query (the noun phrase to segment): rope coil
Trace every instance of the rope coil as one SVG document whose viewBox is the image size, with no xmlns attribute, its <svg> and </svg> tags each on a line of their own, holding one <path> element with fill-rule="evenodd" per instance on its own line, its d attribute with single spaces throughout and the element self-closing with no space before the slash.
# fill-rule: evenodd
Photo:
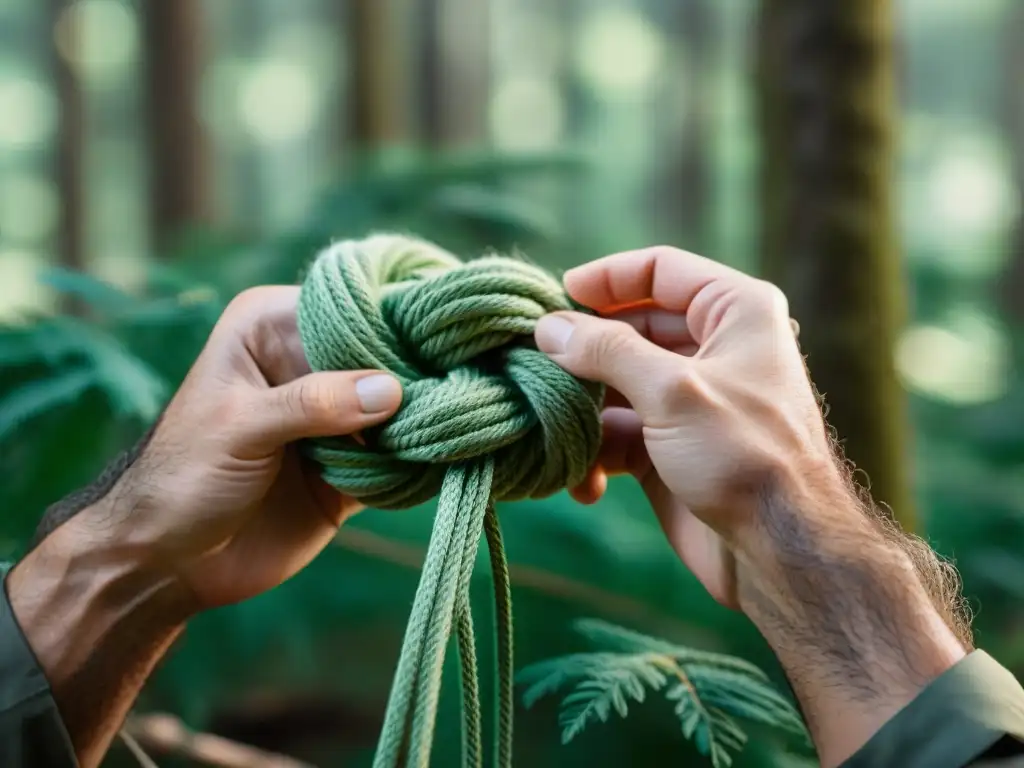
<svg viewBox="0 0 1024 768">
<path fill-rule="evenodd" d="M 558 281 L 544 270 L 514 258 L 490 255 L 467 262 L 428 242 L 398 235 L 376 235 L 365 240 L 335 243 L 317 257 L 303 281 L 298 308 L 299 331 L 309 364 L 314 371 L 380 369 L 394 374 L 403 385 L 403 406 L 387 424 L 363 434 L 363 444 L 348 436 L 310 441 L 303 450 L 322 467 L 325 481 L 372 508 L 399 510 L 438 498 L 436 518 L 392 686 L 373 768 L 429 765 L 446 648 L 454 628 L 461 665 L 463 713 L 463 767 L 483 765 L 482 733 L 475 639 L 469 599 L 470 578 L 482 534 L 488 542 L 494 584 L 498 654 L 498 698 L 494 765 L 507 768 L 512 760 L 513 675 L 510 585 L 495 501 L 546 497 L 582 482 L 596 458 L 601 437 L 600 414 L 603 388 L 571 376 L 533 347 L 533 330 L 544 313 L 574 308 Z"/>
</svg>

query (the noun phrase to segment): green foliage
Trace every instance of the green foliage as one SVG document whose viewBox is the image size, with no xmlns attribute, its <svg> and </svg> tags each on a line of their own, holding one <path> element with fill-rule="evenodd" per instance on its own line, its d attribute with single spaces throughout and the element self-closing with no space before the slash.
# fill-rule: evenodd
<svg viewBox="0 0 1024 768">
<path fill-rule="evenodd" d="M 167 258 L 150 263 L 139 290 L 126 291 L 74 272 L 51 271 L 42 279 L 86 308 L 76 317 L 29 317 L 0 331 L 0 557 L 12 556 L 29 537 L 44 507 L 93 479 L 112 455 L 130 445 L 184 377 L 231 295 L 260 283 L 293 283 L 318 250 L 335 238 L 358 237 L 375 230 L 413 231 L 465 255 L 519 247 L 538 262 L 556 269 L 605 251 L 591 246 L 597 227 L 583 232 L 560 231 L 529 197 L 529 183 L 563 179 L 580 172 L 579 160 L 569 157 L 432 159 L 377 159 L 329 190 L 300 225 L 278 236 L 256 239 L 236 233 L 191 232 Z M 539 502 L 500 505 L 513 574 L 517 662 L 548 664 L 554 691 L 588 681 L 590 673 L 555 664 L 578 654 L 572 619 L 594 616 L 709 650 L 700 651 L 583 620 L 578 627 L 598 648 L 576 664 L 594 664 L 605 653 L 616 682 L 604 705 L 578 704 L 591 724 L 645 698 L 644 713 L 571 742 L 580 764 L 661 766 L 666 754 L 679 754 L 682 764 L 704 737 L 746 768 L 791 765 L 797 757 L 784 757 L 756 713 L 771 710 L 758 667 L 777 680 L 777 663 L 748 621 L 717 606 L 679 563 L 633 483 L 617 479 L 597 509 L 578 506 L 565 494 Z M 143 707 L 173 711 L 195 728 L 205 728 L 214 714 L 269 690 L 279 697 L 322 694 L 371 718 L 380 716 L 433 518 L 432 505 L 402 513 L 366 512 L 347 525 L 339 541 L 294 580 L 258 599 L 198 617 L 146 688 Z M 1024 637 L 1016 620 L 1024 530 L 1024 434 L 1019 380 L 1006 399 L 983 407 L 960 408 L 915 400 L 918 478 L 927 536 L 944 552 L 955 557 L 978 613 L 979 643 L 1010 665 L 1024 665 Z M 517 761 L 539 768 L 566 764 L 555 730 L 554 698 L 545 693 L 517 717 Z M 625 662 L 647 654 L 670 659 L 694 682 L 698 702 L 735 722 L 749 722 L 750 742 L 737 754 L 720 722 L 703 715 L 668 667 Z M 458 762 L 457 701 L 442 697 L 437 764 Z M 475 578 L 476 598 L 487 599 L 486 576 Z M 488 676 L 489 648 L 482 647 L 481 672 Z M 715 698 L 716 689 L 729 697 L 732 710 Z M 680 740 L 679 729 L 692 721 L 694 731 Z M 665 677 L 659 688 L 647 681 Z"/>
<path fill-rule="evenodd" d="M 48 285 L 85 306 L 85 315 L 73 317 L 31 317 L 0 329 L 0 437 L 19 448 L 10 458 L 36 462 L 49 451 L 49 430 L 31 431 L 41 420 L 83 405 L 85 395 L 96 394 L 94 415 L 103 420 L 151 421 L 171 391 L 183 378 L 228 299 L 243 288 L 262 283 L 294 283 L 304 267 L 332 238 L 357 236 L 376 229 L 414 229 L 471 255 L 487 248 L 507 249 L 543 240 L 550 233 L 525 214 L 524 198 L 508 188 L 512 182 L 577 172 L 582 166 L 576 157 L 558 155 L 509 158 L 491 156 L 444 159 L 409 156 L 373 158 L 359 167 L 348 180 L 327 190 L 306 220 L 289 233 L 256 242 L 219 233 L 192 232 L 167 259 L 149 264 L 147 278 L 138 296 L 74 271 L 51 270 L 40 276 Z M 109 456 L 113 449 L 94 428 L 95 443 L 88 456 Z M 40 508 L 37 499 L 4 498 L 11 506 Z M 130 424 L 116 441 L 122 448 L 139 431 Z M 72 489 L 62 483 L 49 486 L 52 501 Z"/>
<path fill-rule="evenodd" d="M 553 235 L 516 186 L 579 172 L 576 159 L 557 157 L 419 164 L 414 159 L 364 168 L 327 192 L 305 222 L 286 234 L 259 240 L 217 232 L 190 232 L 165 259 L 148 264 L 144 282 L 128 291 L 78 273 L 52 270 L 42 278 L 84 308 L 75 316 L 29 317 L 0 329 L 0 418 L 8 425 L 0 442 L 0 557 L 13 556 L 28 539 L 46 506 L 96 478 L 107 461 L 139 437 L 152 413 L 180 384 L 231 295 L 254 284 L 293 283 L 318 250 L 337 237 L 358 237 L 375 230 L 412 231 L 466 255 L 521 247 L 532 259 L 550 266 L 573 264 L 578 245 Z M 174 712 L 195 728 L 206 729 L 217 713 L 238 707 L 252 697 L 326 697 L 371 720 L 380 716 L 433 519 L 433 505 L 402 513 L 366 512 L 347 525 L 338 542 L 291 582 L 256 599 L 197 617 L 147 685 L 140 708 Z M 577 615 L 598 615 L 653 631 L 696 633 L 699 626 L 728 628 L 717 642 L 725 649 L 770 658 L 754 632 L 735 615 L 722 613 L 679 565 L 633 485 L 617 481 L 596 515 L 564 494 L 541 502 L 500 505 L 513 571 L 517 660 L 522 664 L 570 650 L 570 632 L 534 630 Z M 663 751 L 678 738 L 674 728 L 640 721 L 628 725 L 611 743 L 597 744 L 595 754 L 638 767 L 660 764 Z M 519 716 L 517 755 L 538 768 L 563 764 L 554 740 L 546 738 L 543 720 Z M 457 701 L 442 696 L 437 755 L 439 765 L 458 761 Z M 751 765 L 765 765 L 771 745 L 750 745 Z M 478 566 L 473 599 L 487 598 L 486 568 Z M 482 646 L 481 672 L 486 680 L 493 659 Z M 476 202 L 469 201 L 471 187 L 489 191 Z M 519 201 L 501 215 L 502 201 Z"/>
<path fill-rule="evenodd" d="M 577 630 L 596 644 L 613 650 L 578 653 L 534 664 L 520 671 L 517 681 L 528 686 L 522 697 L 527 707 L 575 682 L 573 690 L 564 698 L 559 718 L 563 744 L 568 744 L 593 722 L 606 723 L 613 709 L 622 719 L 628 716 L 630 700 L 643 704 L 649 691 L 662 693 L 673 705 L 685 739 L 694 741 L 699 752 L 709 758 L 714 768 L 724 768 L 732 764 L 732 754 L 742 749 L 748 740 L 735 718 L 765 725 L 807 738 L 803 723 L 791 703 L 774 690 L 766 674 L 748 662 L 722 654 L 705 652 L 677 645 L 598 620 L 590 619 L 577 622 Z"/>
</svg>

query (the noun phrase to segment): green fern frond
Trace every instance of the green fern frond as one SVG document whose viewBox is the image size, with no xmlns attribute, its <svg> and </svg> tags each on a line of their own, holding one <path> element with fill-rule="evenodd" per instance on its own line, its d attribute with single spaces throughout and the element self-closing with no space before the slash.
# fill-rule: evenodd
<svg viewBox="0 0 1024 768">
<path fill-rule="evenodd" d="M 76 297 L 95 309 L 106 314 L 115 314 L 128 310 L 141 303 L 138 299 L 116 287 L 87 273 L 58 267 L 49 267 L 40 273 L 38 280 L 64 295 Z"/>
<path fill-rule="evenodd" d="M 60 376 L 43 380 L 33 380 L 13 390 L 0 400 L 0 440 L 5 439 L 21 426 L 43 413 L 68 404 L 79 397 L 97 382 L 91 370 L 80 369 L 63 372 Z"/>
<path fill-rule="evenodd" d="M 628 714 L 628 701 L 631 699 L 640 704 L 645 700 L 647 687 L 657 691 L 667 683 L 667 677 L 644 657 L 637 656 L 629 657 L 621 657 L 595 672 L 593 676 L 580 682 L 573 691 L 563 701 L 559 719 L 562 730 L 562 743 L 567 744 L 583 731 L 586 726 L 593 721 L 606 722 L 612 708 L 624 719 Z"/>
<path fill-rule="evenodd" d="M 16 325 L 7 325 L 0 329 L 0 366 L 7 369 L 37 365 L 55 367 L 76 353 L 81 347 L 76 333 L 69 333 L 69 325 L 49 317 L 41 318 L 26 318 L 24 323 Z"/>
<path fill-rule="evenodd" d="M 802 721 L 791 703 L 773 688 L 764 672 L 753 665 L 733 657 L 680 646 L 601 621 L 590 619 L 577 622 L 577 628 L 592 641 L 615 650 L 575 654 L 534 664 L 520 672 L 516 680 L 529 685 L 523 699 L 526 706 L 575 682 L 575 688 L 563 699 L 559 717 L 563 744 L 568 744 L 593 722 L 607 722 L 613 710 L 621 717 L 627 717 L 629 701 L 644 702 L 647 690 L 664 691 L 667 699 L 672 702 L 684 737 L 709 759 L 714 768 L 729 768 L 734 754 L 743 749 L 748 738 L 736 719 L 742 719 L 808 738 Z"/>
<path fill-rule="evenodd" d="M 114 409 L 120 416 L 150 421 L 161 411 L 169 393 L 169 384 L 162 379 L 144 362 L 119 343 L 116 339 L 93 328 L 86 326 L 81 329 L 82 351 L 93 366 L 99 385 L 107 396 Z"/>
<path fill-rule="evenodd" d="M 596 645 L 624 652 L 648 652 L 666 655 L 683 664 L 703 664 L 718 669 L 729 670 L 765 682 L 769 680 L 766 674 L 756 666 L 742 659 L 681 646 L 597 619 L 581 619 L 574 623 L 575 629 Z"/>
<path fill-rule="evenodd" d="M 516 676 L 517 683 L 528 686 L 523 695 L 524 705 L 529 708 L 542 698 L 556 692 L 575 679 L 592 676 L 618 663 L 622 657 L 617 653 L 580 653 L 552 659 L 534 664 L 523 669 Z"/>
<path fill-rule="evenodd" d="M 738 725 L 723 709 L 713 706 L 701 698 L 693 684 L 684 676 L 684 680 L 678 683 L 665 694 L 668 699 L 676 701 L 675 713 L 680 722 L 684 737 L 694 742 L 699 752 L 707 756 L 716 768 L 725 768 L 733 763 L 731 753 L 741 751 L 747 741 L 747 736 Z"/>
<path fill-rule="evenodd" d="M 678 646 L 663 640 L 645 635 L 630 629 L 618 626 L 598 619 L 587 618 L 574 621 L 574 629 L 595 645 L 612 650 L 630 653 L 655 653 L 672 656 L 679 650 Z"/>
<path fill-rule="evenodd" d="M 755 679 L 730 669 L 704 665 L 694 665 L 687 668 L 699 696 L 711 706 L 719 706 L 743 719 L 780 729 L 797 736 L 806 736 L 806 730 L 802 720 L 788 700 L 772 688 Z"/>
<path fill-rule="evenodd" d="M 0 334 L 0 365 L 9 368 L 36 365 L 52 369 L 52 378 L 38 375 L 4 398 L 3 404 L 15 397 L 13 407 L 20 409 L 19 403 L 35 403 L 32 387 L 44 387 L 37 397 L 58 399 L 46 401 L 61 404 L 76 396 L 87 377 L 89 386 L 96 386 L 105 394 L 115 412 L 121 416 L 149 421 L 159 413 L 169 393 L 169 385 L 145 363 L 127 349 L 112 335 L 79 319 L 58 317 L 46 319 L 24 328 L 11 328 Z M 10 420 L 10 428 L 23 423 L 29 417 L 20 415 Z M 60 401 L 59 395 L 66 392 L 66 396 Z"/>
</svg>

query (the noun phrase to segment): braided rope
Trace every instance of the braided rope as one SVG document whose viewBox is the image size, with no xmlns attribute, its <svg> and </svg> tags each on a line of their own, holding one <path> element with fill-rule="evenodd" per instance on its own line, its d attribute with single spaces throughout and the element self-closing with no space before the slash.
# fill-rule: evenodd
<svg viewBox="0 0 1024 768">
<path fill-rule="evenodd" d="M 405 509 L 438 497 L 436 518 L 395 674 L 373 767 L 429 766 L 446 648 L 454 629 L 460 658 L 463 712 L 462 763 L 467 768 L 483 765 L 482 725 L 475 637 L 469 597 L 472 572 L 482 534 L 488 543 L 494 587 L 498 676 L 494 765 L 507 768 L 512 764 L 513 710 L 513 635 L 508 565 L 494 501 L 545 497 L 583 481 L 597 454 L 601 435 L 599 409 L 604 393 L 599 386 L 573 378 L 533 347 L 532 334 L 538 319 L 549 312 L 574 308 L 557 280 L 540 268 L 510 257 L 488 256 L 465 263 L 436 246 L 413 238 L 380 234 L 365 240 L 337 243 L 319 255 L 304 280 L 299 301 L 299 328 L 307 358 L 314 370 L 386 369 L 403 383 L 403 407 L 387 424 L 363 434 L 363 441 L 341 437 L 310 441 L 303 450 L 322 467 L 324 480 L 368 506 L 383 509 Z"/>
</svg>

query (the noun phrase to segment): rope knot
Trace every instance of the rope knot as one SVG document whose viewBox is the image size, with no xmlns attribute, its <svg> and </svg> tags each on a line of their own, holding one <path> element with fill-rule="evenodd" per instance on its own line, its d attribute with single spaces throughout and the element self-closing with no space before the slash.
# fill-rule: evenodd
<svg viewBox="0 0 1024 768">
<path fill-rule="evenodd" d="M 403 407 L 388 423 L 364 436 L 364 445 L 348 437 L 317 440 L 306 447 L 309 455 L 323 467 L 326 481 L 369 506 L 383 509 L 409 508 L 439 495 L 448 466 L 484 456 L 494 460 L 493 500 L 540 498 L 580 483 L 596 458 L 601 436 L 599 408 L 604 394 L 600 386 L 574 378 L 533 347 L 533 332 L 539 318 L 549 312 L 574 308 L 558 281 L 544 270 L 512 257 L 486 256 L 466 263 L 435 245 L 408 236 L 380 235 L 360 241 L 341 241 L 322 252 L 310 267 L 301 291 L 298 316 L 300 333 L 309 363 L 314 370 L 382 369 L 391 372 L 403 383 Z"/>
</svg>

